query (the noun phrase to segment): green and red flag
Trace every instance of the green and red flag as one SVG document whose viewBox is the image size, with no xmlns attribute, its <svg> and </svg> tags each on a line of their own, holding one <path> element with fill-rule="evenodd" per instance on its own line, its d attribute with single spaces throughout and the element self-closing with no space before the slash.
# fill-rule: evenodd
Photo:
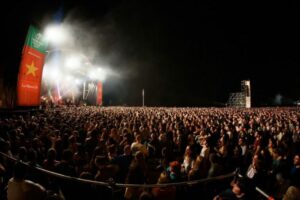
<svg viewBox="0 0 300 200">
<path fill-rule="evenodd" d="M 43 66 L 45 61 L 47 46 L 47 42 L 45 41 L 43 36 L 38 29 L 33 26 L 30 26 L 26 39 L 26 41 L 23 49 L 21 62 L 19 71 L 18 75 L 17 94 L 17 106 L 40 106 L 40 97 L 42 74 Z"/>
</svg>

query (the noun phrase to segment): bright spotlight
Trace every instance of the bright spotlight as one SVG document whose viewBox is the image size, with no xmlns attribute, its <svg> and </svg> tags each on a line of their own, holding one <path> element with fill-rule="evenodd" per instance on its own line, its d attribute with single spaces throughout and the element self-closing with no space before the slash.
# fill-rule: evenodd
<svg viewBox="0 0 300 200">
<path fill-rule="evenodd" d="M 67 35 L 68 35 L 65 29 L 58 25 L 51 25 L 47 27 L 46 26 L 45 33 L 45 39 L 51 43 L 55 45 L 58 45 L 62 43 L 67 39 Z"/>
<path fill-rule="evenodd" d="M 55 82 L 55 81 L 60 79 L 61 75 L 61 73 L 57 68 L 53 68 L 53 66 L 49 66 L 47 65 L 48 66 L 45 65 L 43 72 L 43 79 L 49 82 Z"/>
<path fill-rule="evenodd" d="M 94 69 L 90 70 L 88 73 L 88 77 L 93 80 L 97 80 L 97 76 L 94 70 Z"/>
<path fill-rule="evenodd" d="M 77 85 L 79 85 L 83 82 L 79 79 L 75 79 L 75 84 Z"/>
<path fill-rule="evenodd" d="M 105 70 L 101 68 L 97 68 L 97 74 L 96 72 L 98 80 L 103 81 L 105 81 L 107 74 L 106 70 Z"/>
<path fill-rule="evenodd" d="M 66 67 L 71 69 L 75 69 L 79 67 L 80 67 L 81 61 L 81 59 L 77 56 L 71 56 L 67 58 L 65 64 Z"/>
<path fill-rule="evenodd" d="M 70 75 L 66 75 L 65 81 L 66 80 L 68 82 L 72 82 L 74 78 Z"/>
<path fill-rule="evenodd" d="M 106 77 L 107 74 L 105 70 L 101 68 L 96 68 L 91 69 L 88 73 L 88 77 L 93 80 L 96 80 L 105 81 Z"/>
<path fill-rule="evenodd" d="M 52 69 L 48 71 L 48 75 L 51 81 L 52 79 L 54 81 L 55 80 L 59 80 L 61 75 L 61 72 L 57 69 Z"/>
</svg>

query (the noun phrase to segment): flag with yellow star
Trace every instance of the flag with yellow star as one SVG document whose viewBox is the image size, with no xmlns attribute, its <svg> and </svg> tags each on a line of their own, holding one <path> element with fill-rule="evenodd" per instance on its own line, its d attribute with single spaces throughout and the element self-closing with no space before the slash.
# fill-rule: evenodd
<svg viewBox="0 0 300 200">
<path fill-rule="evenodd" d="M 30 26 L 29 29 L 24 47 L 23 49 L 21 62 L 18 77 L 17 100 L 17 106 L 40 106 L 40 96 L 42 73 L 43 67 L 45 60 L 45 55 L 47 44 L 45 43 L 41 33 L 40 33 L 36 27 Z"/>
</svg>

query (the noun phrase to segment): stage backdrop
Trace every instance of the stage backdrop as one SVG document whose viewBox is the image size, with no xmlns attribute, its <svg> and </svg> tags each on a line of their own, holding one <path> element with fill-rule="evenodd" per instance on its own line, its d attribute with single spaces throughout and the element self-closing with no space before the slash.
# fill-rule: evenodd
<svg viewBox="0 0 300 200">
<path fill-rule="evenodd" d="M 40 96 L 41 86 L 42 72 L 46 54 L 47 47 L 47 43 L 44 39 L 43 36 L 37 28 L 33 26 L 30 26 L 23 49 L 21 62 L 18 75 L 17 92 L 17 106 L 40 106 Z"/>
</svg>

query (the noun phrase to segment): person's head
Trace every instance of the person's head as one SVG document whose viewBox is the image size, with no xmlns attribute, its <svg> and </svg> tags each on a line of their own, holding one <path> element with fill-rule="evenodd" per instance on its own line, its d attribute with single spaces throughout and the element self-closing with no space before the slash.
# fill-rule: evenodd
<svg viewBox="0 0 300 200">
<path fill-rule="evenodd" d="M 202 156 L 198 155 L 196 158 L 195 163 L 194 161 L 193 168 L 195 169 L 199 169 L 203 163 L 204 158 Z"/>
<path fill-rule="evenodd" d="M 71 161 L 71 160 L 73 156 L 73 154 L 71 150 L 69 149 L 65 149 L 63 152 L 62 156 L 62 160 L 67 161 L 67 162 Z"/>
<path fill-rule="evenodd" d="M 240 137 L 238 141 L 239 146 L 240 145 L 244 145 L 245 143 L 244 138 L 242 137 Z"/>
<path fill-rule="evenodd" d="M 131 153 L 131 149 L 130 145 L 125 145 L 124 148 L 124 154 L 126 155 L 130 155 Z"/>
<path fill-rule="evenodd" d="M 18 156 L 19 154 L 19 159 L 23 161 L 27 160 L 26 159 L 27 152 L 27 148 L 25 146 L 21 146 L 19 149 L 19 150 L 18 154 L 19 152 Z"/>
<path fill-rule="evenodd" d="M 156 183 L 160 184 L 169 183 L 170 181 L 170 180 L 167 173 L 164 171 L 160 174 L 160 175 L 158 179 L 158 182 Z"/>
<path fill-rule="evenodd" d="M 63 198 L 59 195 L 56 193 L 50 193 L 50 195 L 49 193 L 45 199 L 46 200 L 63 200 Z"/>
<path fill-rule="evenodd" d="M 95 157 L 95 164 L 99 169 L 106 165 L 107 163 L 107 158 L 105 156 L 99 155 Z"/>
<path fill-rule="evenodd" d="M 153 199 L 151 194 L 148 192 L 145 191 L 141 193 L 139 197 L 139 200 L 152 200 Z"/>
<path fill-rule="evenodd" d="M 185 151 L 185 155 L 187 156 L 191 156 L 192 152 L 192 151 L 189 145 L 187 145 Z"/>
<path fill-rule="evenodd" d="M 116 137 L 118 133 L 116 128 L 112 128 L 110 131 L 110 137 L 114 138 L 115 137 Z"/>
<path fill-rule="evenodd" d="M 274 144 L 276 144 L 274 140 L 271 138 L 269 138 L 268 145 L 269 148 L 273 148 L 277 145 Z"/>
<path fill-rule="evenodd" d="M 240 179 L 233 185 L 232 192 L 237 196 L 241 196 L 246 194 L 247 184 L 246 185 L 246 180 L 244 179 Z"/>
<path fill-rule="evenodd" d="M 109 145 L 108 148 L 108 153 L 110 156 L 114 156 L 115 155 L 117 150 L 115 145 L 111 144 L 113 145 Z"/>
<path fill-rule="evenodd" d="M 140 134 L 137 134 L 135 138 L 136 140 L 136 142 L 141 143 L 142 142 L 142 138 Z"/>
<path fill-rule="evenodd" d="M 180 173 L 181 165 L 178 161 L 172 161 L 171 163 L 170 161 L 169 167 L 170 171 L 177 174 Z"/>
<path fill-rule="evenodd" d="M 279 153 L 277 148 L 275 148 L 271 151 L 271 155 L 274 160 L 275 160 L 279 157 Z"/>
<path fill-rule="evenodd" d="M 151 133 L 151 135 L 150 136 L 152 141 L 159 139 L 158 138 L 156 134 L 155 133 Z"/>
<path fill-rule="evenodd" d="M 253 166 L 257 166 L 257 165 L 259 161 L 259 155 L 257 154 L 255 154 L 252 159 L 252 164 Z"/>
<path fill-rule="evenodd" d="M 229 141 L 229 135 L 228 134 L 224 134 L 220 139 L 221 146 L 222 145 L 227 145 Z"/>
<path fill-rule="evenodd" d="M 27 156 L 28 154 L 28 161 L 33 162 L 31 163 L 36 162 L 37 156 L 37 152 L 33 149 L 29 149 L 28 152 Z"/>
<path fill-rule="evenodd" d="M 293 162 L 295 166 L 300 166 L 300 158 L 299 154 L 296 154 L 294 157 Z"/>
<path fill-rule="evenodd" d="M 240 146 L 235 146 L 233 151 L 235 159 L 236 158 L 237 158 L 241 156 L 242 154 L 242 150 Z"/>
<path fill-rule="evenodd" d="M 27 171 L 26 167 L 23 163 L 19 162 L 17 162 L 14 166 L 14 171 L 13 175 L 15 179 L 19 180 L 23 180 L 25 177 Z"/>
<path fill-rule="evenodd" d="M 82 172 L 79 177 L 80 178 L 89 180 L 93 180 L 94 178 L 93 174 L 92 174 L 89 172 Z"/>
</svg>

